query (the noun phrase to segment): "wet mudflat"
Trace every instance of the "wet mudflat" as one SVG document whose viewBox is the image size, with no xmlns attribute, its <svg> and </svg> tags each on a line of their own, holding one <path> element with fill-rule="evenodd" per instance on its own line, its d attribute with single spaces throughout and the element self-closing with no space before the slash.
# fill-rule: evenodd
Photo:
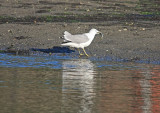
<svg viewBox="0 0 160 113">
<path fill-rule="evenodd" d="M 107 1 L 105 0 L 88 0 L 76 1 L 72 0 L 68 1 L 64 0 L 60 1 L 52 0 L 40 0 L 34 1 L 30 0 L 26 1 L 17 1 L 7 0 L 1 2 L 0 19 L 0 49 L 7 51 L 27 51 L 32 48 L 37 49 L 51 49 L 58 46 L 59 48 L 62 41 L 59 37 L 63 36 L 64 31 L 68 31 L 73 34 L 76 34 L 88 32 L 91 28 L 95 28 L 102 32 L 105 35 L 102 41 L 99 36 L 96 36 L 91 45 L 88 47 L 86 49 L 90 56 L 103 57 L 109 56 L 116 57 L 128 60 L 135 60 L 160 61 L 160 49 L 159 42 L 160 44 L 159 36 L 160 22 L 159 24 L 160 15 L 159 8 L 160 4 L 159 0 L 134 0 L 136 1 L 128 0 Z M 74 51 L 71 55 L 75 55 Z"/>
</svg>

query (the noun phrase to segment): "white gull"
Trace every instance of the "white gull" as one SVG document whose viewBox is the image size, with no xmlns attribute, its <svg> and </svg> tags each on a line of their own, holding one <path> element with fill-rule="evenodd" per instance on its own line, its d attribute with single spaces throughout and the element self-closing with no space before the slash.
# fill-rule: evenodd
<svg viewBox="0 0 160 113">
<path fill-rule="evenodd" d="M 64 32 L 64 36 L 62 37 L 64 40 L 61 45 L 63 46 L 67 46 L 71 47 L 78 48 L 79 54 L 82 55 L 79 50 L 79 48 L 82 48 L 86 56 L 89 56 L 86 52 L 84 48 L 85 47 L 89 46 L 93 40 L 96 34 L 101 34 L 103 38 L 103 36 L 102 33 L 99 31 L 95 29 L 91 29 L 88 33 L 79 34 L 73 35 L 70 33 L 66 31 Z"/>
</svg>

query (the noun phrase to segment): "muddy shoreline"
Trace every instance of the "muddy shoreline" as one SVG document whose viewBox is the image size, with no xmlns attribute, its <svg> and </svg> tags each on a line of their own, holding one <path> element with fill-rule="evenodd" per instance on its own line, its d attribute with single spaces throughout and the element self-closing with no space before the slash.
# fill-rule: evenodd
<svg viewBox="0 0 160 113">
<path fill-rule="evenodd" d="M 64 31 L 68 31 L 73 34 L 88 32 L 91 28 L 95 28 L 102 32 L 104 35 L 103 41 L 98 34 L 90 46 L 85 49 L 91 57 L 102 58 L 108 56 L 126 60 L 131 61 L 143 60 L 150 61 L 160 61 L 160 45 L 159 35 L 160 29 L 159 14 L 148 15 L 148 16 L 140 14 L 138 10 L 132 10 L 133 6 L 129 6 L 133 3 L 125 2 L 113 4 L 110 1 L 106 6 L 105 1 L 91 1 L 89 0 L 81 2 L 75 2 L 73 1 L 69 2 L 65 1 L 61 2 L 48 0 L 47 2 L 43 1 L 33 3 L 32 1 L 15 3 L 11 6 L 11 1 L 7 2 L 6 1 L 1 3 L 1 8 L 4 10 L 0 10 L 0 48 L 1 52 L 5 52 L 22 53 L 31 52 L 36 49 L 38 53 L 39 52 L 43 52 L 62 55 L 66 54 L 72 56 L 78 55 L 78 52 L 70 48 L 63 50 L 60 45 L 62 41 L 59 37 L 62 36 Z M 125 13 L 125 15 L 123 11 L 123 4 L 129 7 Z M 111 13 L 117 12 L 114 7 L 119 7 L 117 15 Z M 54 51 L 55 47 L 59 47 L 59 51 Z M 42 16 L 45 17 L 43 21 L 41 19 Z M 34 18 L 23 19 L 28 17 L 32 17 Z M 115 5 L 113 6 L 110 9 L 110 5 Z M 103 14 L 98 16 L 101 12 Z M 94 10 L 91 10 L 92 6 Z M 53 10 L 57 8 L 57 11 Z M 14 9 L 14 12 L 10 11 Z M 38 51 L 39 50 L 45 50 L 43 51 Z M 65 15 L 64 12 L 64 8 L 65 10 Z M 98 6 L 96 5 L 98 2 Z"/>
</svg>

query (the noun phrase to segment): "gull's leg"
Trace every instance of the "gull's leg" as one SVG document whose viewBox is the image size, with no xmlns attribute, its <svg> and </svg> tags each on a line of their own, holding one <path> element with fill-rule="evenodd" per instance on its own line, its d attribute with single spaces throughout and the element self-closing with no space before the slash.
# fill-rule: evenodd
<svg viewBox="0 0 160 113">
<path fill-rule="evenodd" d="M 86 56 L 89 57 L 89 56 L 84 49 L 85 48 L 82 48 Z"/>
<path fill-rule="evenodd" d="M 77 48 L 79 53 L 79 55 L 84 55 L 80 52 L 79 48 Z"/>
</svg>

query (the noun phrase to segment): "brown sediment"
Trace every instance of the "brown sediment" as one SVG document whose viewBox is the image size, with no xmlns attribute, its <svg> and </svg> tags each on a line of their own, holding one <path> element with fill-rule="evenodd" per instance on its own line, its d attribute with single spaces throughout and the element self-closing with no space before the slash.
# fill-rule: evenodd
<svg viewBox="0 0 160 113">
<path fill-rule="evenodd" d="M 143 8 L 143 3 L 138 8 L 139 1 L 124 0 L 123 2 L 115 1 L 115 2 L 92 0 L 86 0 L 81 2 L 75 1 L 55 1 L 49 0 L 33 1 L 31 0 L 26 2 L 24 1 L 13 1 L 9 0 L 7 1 L 3 1 L 0 5 L 2 10 L 0 10 L 0 49 L 7 51 L 27 51 L 32 49 L 30 48 L 41 49 L 51 49 L 54 47 L 60 47 L 62 40 L 58 37 L 62 36 L 64 31 L 67 31 L 73 34 L 88 32 L 91 28 L 95 28 L 103 33 L 104 36 L 102 41 L 99 35 L 97 35 L 90 46 L 85 49 L 90 56 L 101 57 L 109 56 L 113 56 L 118 58 L 127 59 L 131 61 L 142 59 L 147 60 L 160 60 L 160 45 L 159 35 L 160 27 L 159 18 L 158 7 L 153 9 L 152 8 L 153 3 L 149 4 L 147 9 Z M 72 52 L 69 54 L 74 55 L 76 52 Z M 152 9 L 152 13 L 149 9 Z"/>
</svg>

